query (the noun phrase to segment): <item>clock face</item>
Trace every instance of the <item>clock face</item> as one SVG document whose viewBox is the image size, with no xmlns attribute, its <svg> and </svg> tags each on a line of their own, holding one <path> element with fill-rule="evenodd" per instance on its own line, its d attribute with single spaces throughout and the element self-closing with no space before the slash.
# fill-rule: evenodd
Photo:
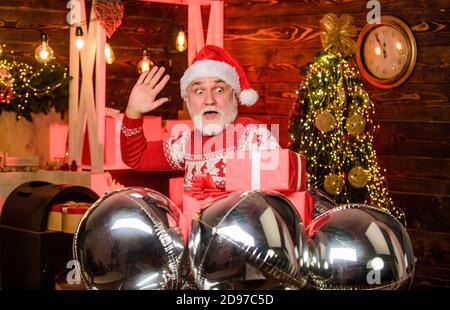
<svg viewBox="0 0 450 310">
<path fill-rule="evenodd" d="M 400 75 L 408 64 L 408 50 L 409 48 L 406 40 L 402 33 L 397 29 L 388 25 L 382 25 L 375 28 L 371 32 L 367 34 L 363 49 L 364 59 L 367 70 L 375 77 L 379 79 L 392 79 Z"/>
<path fill-rule="evenodd" d="M 417 55 L 417 46 L 412 30 L 401 20 L 392 16 L 382 16 L 381 20 L 381 24 L 367 24 L 361 31 L 358 41 L 358 50 L 356 54 L 356 59 L 362 75 L 370 83 L 378 87 L 386 89 L 396 87 L 405 82 L 413 72 L 416 63 Z"/>
</svg>

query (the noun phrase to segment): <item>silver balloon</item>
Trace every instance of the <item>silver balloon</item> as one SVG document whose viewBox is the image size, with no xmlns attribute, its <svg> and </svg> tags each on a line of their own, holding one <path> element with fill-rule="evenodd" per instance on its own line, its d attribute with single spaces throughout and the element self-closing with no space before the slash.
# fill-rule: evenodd
<svg viewBox="0 0 450 310">
<path fill-rule="evenodd" d="M 310 239 L 309 266 L 311 279 L 314 286 L 319 289 L 402 289 L 410 287 L 414 273 L 415 259 L 412 246 L 408 234 L 404 228 L 394 217 L 375 208 L 360 204 L 341 205 L 317 217 L 308 227 Z"/>
<path fill-rule="evenodd" d="M 333 208 L 337 206 L 337 204 L 328 194 L 321 190 L 316 188 L 309 188 L 308 191 L 312 198 L 313 198 L 314 204 L 314 211 L 312 217 L 313 219 Z"/>
<path fill-rule="evenodd" d="M 148 289 L 175 289 L 181 287 L 187 267 L 187 252 L 184 245 L 187 237 L 186 223 L 182 214 L 172 202 L 165 196 L 155 191 L 144 188 L 128 188 L 107 194 L 96 202 L 83 217 L 74 236 L 74 255 L 79 264 L 81 278 L 88 289 L 106 289 L 110 290 L 123 289 L 143 290 Z"/>
<path fill-rule="evenodd" d="M 194 216 L 189 241 L 189 253 L 191 268 L 195 282 L 200 289 L 268 289 L 301 288 L 306 282 L 306 264 L 303 256 L 307 250 L 307 241 L 303 224 L 294 206 L 281 194 L 274 192 L 251 191 L 242 193 L 234 193 L 209 203 Z"/>
</svg>

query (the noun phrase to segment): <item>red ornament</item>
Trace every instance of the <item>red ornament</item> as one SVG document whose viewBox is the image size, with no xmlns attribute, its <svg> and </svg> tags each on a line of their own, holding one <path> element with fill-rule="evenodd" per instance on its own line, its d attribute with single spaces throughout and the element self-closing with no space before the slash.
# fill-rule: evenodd
<svg viewBox="0 0 450 310">
<path fill-rule="evenodd" d="M 11 87 L 11 75 L 7 67 L 0 65 L 0 103 L 4 103 L 9 104 L 10 100 L 14 98 L 14 94 Z"/>
</svg>

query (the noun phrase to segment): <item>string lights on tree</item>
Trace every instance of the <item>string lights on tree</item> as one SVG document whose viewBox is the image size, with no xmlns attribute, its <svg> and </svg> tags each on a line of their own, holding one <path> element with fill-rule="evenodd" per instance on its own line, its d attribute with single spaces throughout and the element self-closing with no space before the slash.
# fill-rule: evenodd
<svg viewBox="0 0 450 310">
<path fill-rule="evenodd" d="M 0 55 L 0 112 L 7 111 L 16 113 L 16 118 L 20 119 L 23 117 L 31 122 L 33 113 L 48 113 L 53 108 L 62 114 L 67 110 L 68 104 L 67 100 L 68 94 L 68 74 L 66 68 L 54 60 L 53 51 L 49 53 L 48 44 L 45 48 L 48 54 L 43 53 L 41 48 L 40 52 L 40 59 L 46 59 L 38 65 L 34 66 L 21 62 L 16 61 L 14 55 L 14 51 L 10 51 L 10 55 Z"/>
</svg>

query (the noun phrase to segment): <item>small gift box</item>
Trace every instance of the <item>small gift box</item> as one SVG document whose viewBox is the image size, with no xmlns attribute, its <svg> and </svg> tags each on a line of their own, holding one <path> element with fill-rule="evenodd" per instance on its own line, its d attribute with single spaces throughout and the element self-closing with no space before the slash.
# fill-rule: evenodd
<svg viewBox="0 0 450 310">
<path fill-rule="evenodd" d="M 226 177 L 226 191 L 247 190 L 273 190 L 285 192 L 289 192 L 302 191 L 306 189 L 306 161 L 304 156 L 286 149 L 278 150 L 238 152 L 228 154 L 227 158 Z"/>
<path fill-rule="evenodd" d="M 61 204 L 55 204 L 57 205 L 53 205 L 49 213 L 47 221 L 47 230 L 58 231 L 62 231 L 62 209 L 63 205 Z"/>
<path fill-rule="evenodd" d="M 311 195 L 306 191 L 301 192 L 283 193 L 290 201 L 294 206 L 298 212 L 301 218 L 305 228 L 311 223 L 312 218 L 314 210 L 314 201 Z"/>
<path fill-rule="evenodd" d="M 65 233 L 73 234 L 75 233 L 80 222 L 83 216 L 87 211 L 91 205 L 87 203 L 75 203 L 71 204 L 67 204 L 62 207 L 62 231 Z"/>
</svg>

